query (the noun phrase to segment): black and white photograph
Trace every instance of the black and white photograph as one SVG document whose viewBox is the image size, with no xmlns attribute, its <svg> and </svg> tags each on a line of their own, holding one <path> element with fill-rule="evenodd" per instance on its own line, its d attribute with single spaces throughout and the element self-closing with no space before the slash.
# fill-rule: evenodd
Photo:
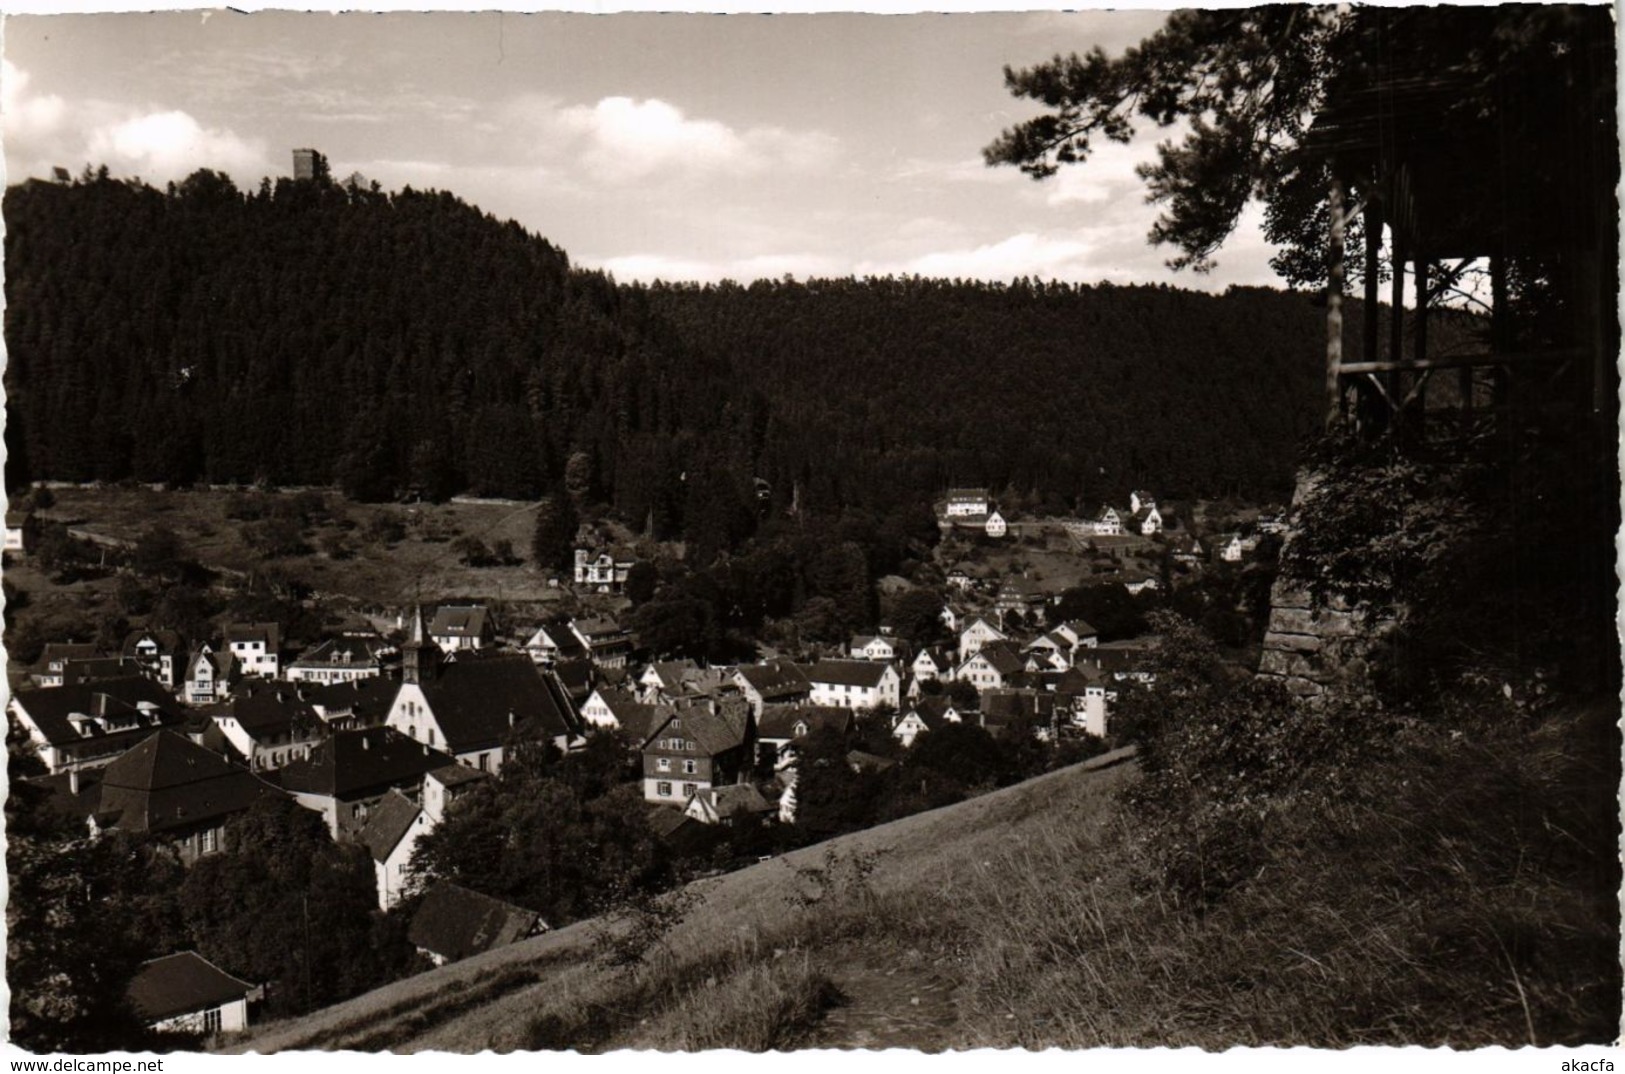
<svg viewBox="0 0 1625 1074">
<path fill-rule="evenodd" d="M 9 1057 L 200 1053 L 710 1053 L 1048 1051 L 1200 1049 L 1304 1047 L 1386 1063 L 1390 1048 L 1542 1049 L 1530 1070 L 1611 1070 L 1621 1032 L 1620 251 L 1616 9 L 1604 5 L 1282 5 L 1165 10 L 813 12 L 191 10 L 9 13 L 0 26 L 4 252 L 5 971 Z"/>
</svg>

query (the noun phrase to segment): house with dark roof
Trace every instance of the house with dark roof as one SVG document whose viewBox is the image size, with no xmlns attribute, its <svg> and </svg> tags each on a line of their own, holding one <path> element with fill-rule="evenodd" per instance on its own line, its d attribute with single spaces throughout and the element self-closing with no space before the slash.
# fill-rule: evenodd
<svg viewBox="0 0 1625 1074">
<path fill-rule="evenodd" d="M 394 673 L 382 676 L 353 679 L 348 682 L 307 688 L 307 695 L 315 712 L 332 730 L 353 730 L 358 728 L 383 726 L 400 687 L 400 677 Z"/>
<path fill-rule="evenodd" d="M 1031 688 L 989 690 L 982 695 L 979 707 L 979 721 L 982 727 L 997 736 L 1010 733 L 1012 729 L 1024 725 L 1048 734 L 1049 730 L 1065 711 L 1065 705 L 1060 703 L 1057 695 L 1049 691 Z"/>
<path fill-rule="evenodd" d="M 579 710 L 582 719 L 587 725 L 623 731 L 636 748 L 640 748 L 651 732 L 661 707 L 640 702 L 629 691 L 602 686 L 593 692 Z"/>
<path fill-rule="evenodd" d="M 124 641 L 121 654 L 136 661 L 148 675 L 170 690 L 176 690 L 185 660 L 185 645 L 178 633 L 172 630 L 143 628 L 129 632 Z"/>
<path fill-rule="evenodd" d="M 478 649 L 490 644 L 494 635 L 494 629 L 487 608 L 480 604 L 444 604 L 433 607 L 427 626 L 428 636 L 445 652 L 454 652 L 465 649 Z"/>
<path fill-rule="evenodd" d="M 732 827 L 756 821 L 777 813 L 778 807 L 766 800 L 756 787 L 747 783 L 700 789 L 690 798 L 683 814 L 704 824 Z"/>
<path fill-rule="evenodd" d="M 1016 611 L 1029 619 L 1040 620 L 1044 617 L 1049 598 L 1048 594 L 1038 582 L 1024 577 L 1006 579 L 1001 585 L 996 597 L 995 610 L 1001 617 Z"/>
<path fill-rule="evenodd" d="M 212 1036 L 244 1030 L 249 1025 L 248 1002 L 259 994 L 260 988 L 228 974 L 195 952 L 185 951 L 145 962 L 127 987 L 126 994 L 132 1008 L 153 1030 Z"/>
<path fill-rule="evenodd" d="M 114 830 L 158 836 L 173 846 L 183 862 L 189 864 L 204 855 L 226 849 L 226 822 L 260 801 L 281 796 L 279 790 L 247 770 L 166 729 L 152 734 L 103 769 L 93 811 L 89 818 L 91 833 Z"/>
<path fill-rule="evenodd" d="M 895 709 L 899 705 L 901 696 L 901 675 L 892 664 L 863 660 L 825 659 L 801 670 L 811 685 L 810 700 L 813 705 L 837 706 L 852 709 L 875 709 L 887 706 Z"/>
<path fill-rule="evenodd" d="M 680 855 L 692 854 L 703 850 L 712 845 L 714 832 L 704 824 L 682 811 L 653 805 L 649 810 L 647 816 L 648 827 L 658 840 Z"/>
<path fill-rule="evenodd" d="M 698 705 L 670 711 L 653 731 L 643 750 L 645 800 L 658 804 L 685 806 L 689 798 L 702 789 L 741 782 L 749 775 L 755 755 L 756 721 L 743 697 L 718 701 L 709 707 Z"/>
<path fill-rule="evenodd" d="M 758 664 L 742 665 L 734 669 L 732 681 L 750 705 L 759 719 L 765 706 L 772 704 L 796 704 L 810 699 L 812 686 L 794 662 L 776 660 Z"/>
<path fill-rule="evenodd" d="M 487 650 L 444 654 L 434 642 L 425 638 L 421 614 L 417 615 L 410 638 L 402 647 L 402 681 L 385 724 L 415 740 L 446 751 L 465 764 L 495 773 L 500 770 L 510 738 L 548 740 L 565 752 L 580 739 L 579 721 L 567 696 L 543 670 L 520 654 Z"/>
<path fill-rule="evenodd" d="M 228 651 L 218 651 L 205 642 L 188 658 L 183 676 L 182 697 L 188 704 L 205 705 L 228 699 L 242 676 L 241 669 L 232 653 Z"/>
<path fill-rule="evenodd" d="M 393 657 L 398 657 L 398 651 L 394 645 L 377 633 L 370 632 L 348 632 L 337 637 L 327 638 L 286 665 L 284 675 L 290 681 L 327 685 L 381 676 Z"/>
<path fill-rule="evenodd" d="M 940 728 L 950 723 L 960 723 L 965 718 L 945 695 L 923 696 L 893 722 L 892 735 L 905 747 L 910 747 L 920 734 Z"/>
<path fill-rule="evenodd" d="M 893 639 L 880 635 L 865 635 L 855 635 L 849 643 L 848 654 L 851 658 L 880 661 L 891 661 L 898 656 L 897 647 Z"/>
<path fill-rule="evenodd" d="M 457 762 L 449 753 L 412 739 L 389 726 L 336 732 L 312 748 L 306 758 L 290 762 L 275 773 L 279 783 L 299 804 L 321 813 L 335 839 L 356 836 L 366 825 L 371 813 L 390 791 L 398 791 L 415 802 L 421 799 L 424 777 L 434 770 Z"/>
<path fill-rule="evenodd" d="M 290 683 L 263 683 L 255 681 L 243 684 L 235 698 L 210 717 L 250 769 L 256 771 L 274 769 L 307 756 L 311 747 L 327 732 L 326 725 L 300 687 Z"/>
<path fill-rule="evenodd" d="M 757 732 L 758 756 L 775 764 L 788 752 L 797 740 L 803 739 L 820 730 L 831 729 L 844 734 L 851 731 L 854 719 L 853 710 L 841 707 L 798 704 L 765 706 L 759 719 Z"/>
<path fill-rule="evenodd" d="M 1080 648 L 1092 648 L 1098 644 L 1098 631 L 1084 620 L 1069 620 L 1056 627 L 1052 633 L 1069 641 L 1074 652 Z"/>
<path fill-rule="evenodd" d="M 30 673 L 30 678 L 37 687 L 52 687 L 64 685 L 63 669 L 69 660 L 81 660 L 99 656 L 97 648 L 93 643 L 49 642 L 44 645 L 39 659 Z"/>
<path fill-rule="evenodd" d="M 613 620 L 606 617 L 583 617 L 570 620 L 569 627 L 576 638 L 585 648 L 595 666 L 623 668 L 628 662 L 633 646 L 630 632 Z"/>
<path fill-rule="evenodd" d="M 385 912 L 416 888 L 416 880 L 409 868 L 418 838 L 433 827 L 426 811 L 418 803 L 391 789 L 379 800 L 359 835 L 360 841 L 368 850 L 374 864 L 379 908 Z"/>
<path fill-rule="evenodd" d="M 224 629 L 225 645 L 234 658 L 242 674 L 273 679 L 278 677 L 280 666 L 281 630 L 278 623 L 231 623 Z"/>
<path fill-rule="evenodd" d="M 587 655 L 587 648 L 570 629 L 569 620 L 564 618 L 555 618 L 544 621 L 527 640 L 524 647 L 535 663 L 545 666 L 551 666 L 562 661 L 584 659 Z"/>
<path fill-rule="evenodd" d="M 672 661 L 655 661 L 645 667 L 636 680 L 639 701 L 650 704 L 675 704 L 686 699 L 705 694 L 706 672 L 689 658 Z"/>
<path fill-rule="evenodd" d="M 980 691 L 1006 686 L 1010 677 L 1027 669 L 1027 660 L 1015 643 L 1007 640 L 1001 640 L 984 645 L 955 671 L 955 680 L 968 682 Z"/>
<path fill-rule="evenodd" d="M 408 939 L 439 966 L 527 939 L 547 931 L 549 927 L 539 914 L 443 880 L 429 889 L 409 927 Z"/>
<path fill-rule="evenodd" d="M 50 774 L 107 764 L 160 728 L 179 728 L 185 721 L 173 697 L 151 678 L 134 676 L 102 682 L 17 691 L 8 703 L 8 714 L 26 734 Z"/>
<path fill-rule="evenodd" d="M 983 645 L 996 641 L 1006 640 L 1009 636 L 985 616 L 976 616 L 966 623 L 959 635 L 959 657 L 962 662 L 975 654 Z"/>
<path fill-rule="evenodd" d="M 954 664 L 952 657 L 948 650 L 941 646 L 928 646 L 920 650 L 911 665 L 912 674 L 916 682 L 947 680 L 951 677 Z"/>
<path fill-rule="evenodd" d="M 60 685 L 79 685 L 144 675 L 146 670 L 132 659 L 121 656 L 91 656 L 93 657 L 69 659 L 63 662 Z"/>
</svg>

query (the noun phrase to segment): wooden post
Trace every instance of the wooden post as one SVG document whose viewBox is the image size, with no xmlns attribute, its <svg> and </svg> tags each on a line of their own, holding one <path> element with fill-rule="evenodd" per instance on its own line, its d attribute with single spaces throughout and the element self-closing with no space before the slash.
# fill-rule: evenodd
<svg viewBox="0 0 1625 1074">
<path fill-rule="evenodd" d="M 1340 423 L 1341 413 L 1340 385 L 1342 358 L 1342 311 L 1345 274 L 1345 230 L 1344 183 L 1334 164 L 1329 191 L 1330 234 L 1329 238 L 1327 287 L 1326 397 L 1326 426 L 1329 432 Z"/>
<path fill-rule="evenodd" d="M 1491 257 L 1492 310 L 1491 315 L 1491 353 L 1505 353 L 1511 349 L 1511 314 L 1505 255 L 1499 253 Z M 1499 412 L 1507 405 L 1507 371 L 1501 366 L 1492 367 L 1493 387 L 1493 410 Z M 1508 415 L 1497 413 L 1497 420 L 1508 421 Z"/>
<path fill-rule="evenodd" d="M 1374 363 L 1380 358 L 1380 251 L 1383 223 L 1381 206 L 1373 191 L 1367 195 L 1362 217 L 1364 236 L 1364 291 L 1362 352 L 1365 361 Z M 1373 433 L 1379 433 L 1390 426 L 1394 415 L 1390 404 L 1379 397 L 1373 399 L 1370 392 L 1361 391 L 1358 422 Z M 1388 401 L 1397 398 L 1393 392 L 1394 373 L 1379 375 Z"/>
</svg>

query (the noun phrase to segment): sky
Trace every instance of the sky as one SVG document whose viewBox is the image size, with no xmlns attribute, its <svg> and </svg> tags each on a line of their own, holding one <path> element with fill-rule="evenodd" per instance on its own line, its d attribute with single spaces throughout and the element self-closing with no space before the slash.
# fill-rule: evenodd
<svg viewBox="0 0 1625 1074">
<path fill-rule="evenodd" d="M 1163 282 L 1202 290 L 1275 282 L 1253 209 L 1207 275 L 1171 271 L 1146 236 L 1157 214 L 1134 170 L 1169 133 L 1146 124 L 1130 146 L 1103 144 L 1090 161 L 1043 182 L 981 162 L 982 147 L 1040 109 L 1007 94 L 1001 72 L 1097 45 L 1118 53 L 1161 25 L 1162 11 L 876 14 L 248 13 L 221 11 L 11 16 L 5 19 L 0 99 L 8 183 L 96 164 L 158 186 L 205 166 L 227 172 L 243 187 L 292 172 L 293 147 L 322 150 L 340 179 L 356 172 L 387 187 L 439 188 L 550 239 L 581 266 L 607 269 L 623 280 L 701 280 L 896 274 L 1007 280 L 1020 276 L 1075 282 Z"/>
</svg>

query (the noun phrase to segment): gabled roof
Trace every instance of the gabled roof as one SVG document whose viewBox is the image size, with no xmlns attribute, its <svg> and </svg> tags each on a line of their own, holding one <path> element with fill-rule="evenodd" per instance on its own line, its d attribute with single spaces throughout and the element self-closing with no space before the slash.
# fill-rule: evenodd
<svg viewBox="0 0 1625 1074">
<path fill-rule="evenodd" d="M 60 672 L 64 685 L 93 683 L 143 674 L 143 668 L 136 660 L 122 656 L 97 656 L 81 659 L 70 659 L 63 662 Z"/>
<path fill-rule="evenodd" d="M 947 672 L 953 665 L 953 661 L 946 649 L 941 646 L 930 646 L 923 649 L 916 655 L 915 664 L 921 656 L 926 657 L 938 672 Z"/>
<path fill-rule="evenodd" d="M 59 666 L 68 660 L 80 660 L 97 657 L 99 654 L 97 646 L 93 643 L 49 642 L 44 645 L 40 658 L 35 666 L 37 671 L 47 671 L 53 663 Z"/>
<path fill-rule="evenodd" d="M 391 675 L 356 679 L 350 682 L 318 685 L 306 692 L 313 707 L 318 708 L 329 719 L 347 713 L 357 722 L 363 725 L 381 725 L 386 718 L 400 687 L 400 679 Z"/>
<path fill-rule="evenodd" d="M 645 673 L 652 671 L 662 689 L 669 691 L 676 691 L 681 689 L 685 682 L 698 677 L 700 669 L 694 661 L 689 659 L 683 659 L 674 661 L 656 662 L 651 663 Z"/>
<path fill-rule="evenodd" d="M 195 674 L 195 670 L 201 662 L 206 662 L 212 667 L 215 680 L 234 681 L 239 677 L 239 665 L 234 655 L 226 648 L 215 650 L 209 647 L 203 647 L 192 654 L 188 660 L 185 669 L 185 675 L 189 678 Z"/>
<path fill-rule="evenodd" d="M 1005 637 L 1003 631 L 998 628 L 994 621 L 985 616 L 977 615 L 968 622 L 960 631 L 961 635 L 973 629 L 980 623 L 1000 638 Z"/>
<path fill-rule="evenodd" d="M 647 813 L 647 823 L 652 833 L 661 840 L 668 841 L 684 829 L 698 830 L 702 828 L 699 822 L 682 811 L 662 806 L 655 806 Z"/>
<path fill-rule="evenodd" d="M 880 772 L 895 767 L 897 762 L 889 758 L 859 750 L 852 750 L 847 753 L 846 758 L 848 765 L 856 771 L 863 772 Z"/>
<path fill-rule="evenodd" d="M 894 640 L 881 635 L 854 635 L 850 643 L 850 649 L 861 649 L 874 642 L 879 641 L 895 648 Z"/>
<path fill-rule="evenodd" d="M 106 824 L 125 831 L 155 833 L 216 821 L 249 808 L 258 800 L 277 795 L 276 789 L 247 770 L 234 765 L 218 755 L 170 731 L 157 731 L 106 766 L 103 772 L 97 814 Z"/>
<path fill-rule="evenodd" d="M 90 739 L 129 739 L 130 745 L 159 728 L 182 723 L 182 716 L 176 711 L 174 698 L 157 683 L 141 675 L 84 684 L 70 684 L 59 687 L 18 690 L 12 700 L 52 746 L 68 746 Z"/>
<path fill-rule="evenodd" d="M 314 696 L 314 691 L 302 691 L 293 683 L 272 683 L 246 687 L 231 703 L 227 711 L 247 733 L 254 737 L 273 735 L 294 730 L 298 726 L 314 730 L 321 721 L 306 696 Z"/>
<path fill-rule="evenodd" d="M 182 639 L 176 631 L 165 629 L 137 629 L 127 634 L 122 647 L 123 655 L 134 656 L 138 647 L 143 640 L 149 639 L 155 643 L 159 654 L 177 654 L 183 647 Z"/>
<path fill-rule="evenodd" d="M 1074 619 L 1065 622 L 1056 627 L 1056 632 L 1069 631 L 1080 639 L 1099 635 L 1098 631 L 1090 624 L 1082 620 Z"/>
<path fill-rule="evenodd" d="M 991 642 L 985 645 L 966 662 L 980 658 L 1002 675 L 1007 675 L 1024 670 L 1026 662 L 1020 649 L 1010 642 L 1002 640 Z"/>
<path fill-rule="evenodd" d="M 667 715 L 654 726 L 649 737 L 650 741 L 668 728 L 681 737 L 693 740 L 703 753 L 714 757 L 740 746 L 745 742 L 751 729 L 752 717 L 748 706 L 742 703 L 734 704 L 722 702 L 713 710 L 697 706 L 682 710 L 663 710 Z M 676 727 L 672 727 L 673 720 L 678 721 Z"/>
<path fill-rule="evenodd" d="M 186 951 L 147 961 L 128 985 L 126 994 L 138 1015 L 151 1023 L 212 1009 L 247 997 L 256 987 L 232 976 L 194 952 Z"/>
<path fill-rule="evenodd" d="M 462 655 L 441 665 L 436 674 L 420 683 L 424 696 L 447 741 L 448 750 L 461 752 L 501 743 L 515 728 L 551 738 L 573 734 L 576 729 L 574 715 L 565 711 L 544 678 L 544 673 L 524 654 L 495 652 L 483 655 Z"/>
<path fill-rule="evenodd" d="M 849 685 L 867 688 L 877 688 L 886 674 L 891 668 L 889 664 L 875 661 L 826 659 L 802 670 L 803 674 L 811 684 Z"/>
<path fill-rule="evenodd" d="M 487 609 L 483 605 L 473 604 L 466 605 L 444 604 L 436 607 L 427 628 L 428 633 L 433 636 L 471 638 L 479 638 L 485 635 L 488 625 Z"/>
<path fill-rule="evenodd" d="M 307 651 L 287 666 L 293 668 L 338 666 L 343 667 L 379 665 L 382 661 L 382 657 L 394 650 L 394 646 L 383 637 L 374 633 L 348 633 L 341 636 L 326 639 Z"/>
<path fill-rule="evenodd" d="M 388 727 L 374 727 L 338 732 L 314 747 L 308 757 L 292 762 L 279 770 L 280 785 L 288 791 L 338 798 L 348 798 L 381 791 L 386 788 L 413 785 L 428 771 L 457 763 L 455 758 Z"/>
<path fill-rule="evenodd" d="M 758 738 L 764 740 L 787 740 L 797 737 L 794 730 L 798 724 L 805 723 L 809 733 L 829 727 L 844 731 L 850 728 L 853 718 L 852 710 L 835 706 L 791 705 L 768 705 L 764 706 L 758 725 Z"/>
<path fill-rule="evenodd" d="M 558 650 L 558 658 L 562 660 L 583 656 L 586 652 L 586 648 L 570 629 L 569 621 L 561 616 L 542 621 L 526 645 L 540 645 L 544 638 Z"/>
<path fill-rule="evenodd" d="M 904 715 L 913 714 L 930 730 L 937 729 L 951 721 L 947 720 L 946 714 L 952 706 L 951 701 L 943 696 L 928 696 L 920 698 Z"/>
<path fill-rule="evenodd" d="M 777 697 L 807 693 L 810 689 L 810 684 L 798 666 L 790 661 L 774 661 L 769 663 L 742 665 L 736 669 L 736 673 L 765 700 Z"/>
<path fill-rule="evenodd" d="M 385 862 L 416 822 L 421 809 L 417 804 L 392 788 L 379 802 L 370 815 L 360 837 L 376 862 Z"/>
<path fill-rule="evenodd" d="M 490 772 L 473 768 L 462 764 L 443 766 L 434 769 L 424 775 L 426 780 L 433 780 L 448 789 L 458 788 L 474 783 L 487 781 L 494 778 Z"/>
<path fill-rule="evenodd" d="M 266 623 L 231 623 L 225 627 L 225 641 L 228 646 L 233 643 L 248 643 L 261 642 L 269 653 L 276 653 L 280 646 L 280 624 L 273 622 Z"/>
<path fill-rule="evenodd" d="M 443 880 L 429 889 L 409 927 L 408 938 L 416 946 L 453 961 L 516 942 L 548 928 L 536 913 Z"/>
<path fill-rule="evenodd" d="M 583 637 L 595 641 L 601 638 L 605 640 L 615 640 L 627 634 L 625 628 L 608 617 L 585 617 L 571 620 L 570 626 Z"/>
<path fill-rule="evenodd" d="M 769 803 L 754 786 L 747 783 L 700 789 L 693 797 L 701 808 L 707 808 L 721 820 L 773 811 L 776 807 Z"/>
</svg>

